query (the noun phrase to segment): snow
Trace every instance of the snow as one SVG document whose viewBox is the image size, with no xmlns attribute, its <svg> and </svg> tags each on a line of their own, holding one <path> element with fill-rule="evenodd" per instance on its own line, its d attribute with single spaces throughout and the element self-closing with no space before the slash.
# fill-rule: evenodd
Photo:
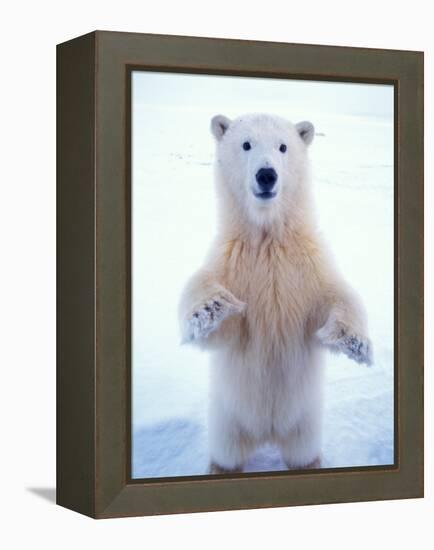
<svg viewBox="0 0 434 550">
<path fill-rule="evenodd" d="M 374 352 L 373 367 L 358 365 L 346 357 L 326 352 L 326 366 L 323 467 L 342 467 L 392 464 L 394 455 L 393 280 L 393 89 L 389 86 L 279 81 L 222 77 L 188 76 L 135 72 L 133 79 L 133 138 L 132 373 L 132 477 L 140 478 L 205 475 L 208 464 L 207 441 L 208 366 L 209 355 L 181 342 L 177 318 L 177 307 L 181 290 L 189 276 L 200 266 L 212 239 L 216 225 L 212 164 L 214 145 L 209 130 L 209 120 L 217 113 L 234 116 L 251 111 L 273 112 L 294 121 L 309 119 L 315 124 L 316 134 L 311 150 L 315 200 L 321 228 L 345 277 L 361 295 L 367 309 Z M 268 471 L 285 469 L 275 447 L 265 445 L 248 460 L 245 471 Z"/>
</svg>

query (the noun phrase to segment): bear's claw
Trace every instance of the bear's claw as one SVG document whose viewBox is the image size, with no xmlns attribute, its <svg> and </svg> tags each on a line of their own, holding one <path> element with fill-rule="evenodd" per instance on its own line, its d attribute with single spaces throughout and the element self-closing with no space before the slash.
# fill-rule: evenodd
<svg viewBox="0 0 434 550">
<path fill-rule="evenodd" d="M 351 359 L 359 363 L 364 363 L 369 366 L 372 364 L 372 352 L 371 345 L 369 340 L 361 339 L 355 335 L 345 335 L 342 339 L 338 341 L 338 347 L 340 351 L 341 351 Z"/>
<path fill-rule="evenodd" d="M 231 301 L 222 296 L 217 296 L 207 301 L 195 310 L 186 321 L 185 326 L 183 342 L 188 342 L 208 337 L 210 333 L 217 329 L 221 322 L 228 317 L 238 313 L 242 313 L 245 308 L 245 304 L 237 300 Z"/>
<path fill-rule="evenodd" d="M 329 322 L 316 333 L 320 341 L 333 352 L 339 352 L 343 353 L 348 357 L 358 363 L 364 363 L 369 366 L 372 366 L 373 358 L 372 345 L 369 339 L 358 335 L 347 327 L 343 326 L 338 323 Z"/>
</svg>

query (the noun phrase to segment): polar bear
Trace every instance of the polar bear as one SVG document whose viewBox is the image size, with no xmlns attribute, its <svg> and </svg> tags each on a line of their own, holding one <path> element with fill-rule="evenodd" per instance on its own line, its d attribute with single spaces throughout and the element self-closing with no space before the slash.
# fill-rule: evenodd
<svg viewBox="0 0 434 550">
<path fill-rule="evenodd" d="M 266 442 L 277 444 L 288 469 L 316 468 L 321 466 L 322 390 L 322 348 L 342 353 L 359 363 L 372 364 L 372 346 L 367 334 L 366 314 L 360 300 L 340 276 L 317 229 L 311 192 L 308 147 L 314 139 L 314 126 L 309 122 L 292 123 L 275 115 L 250 114 L 231 120 L 221 114 L 212 118 L 211 130 L 216 142 L 215 180 L 219 211 L 218 233 L 204 265 L 188 282 L 180 299 L 179 314 L 183 341 L 211 351 L 210 407 L 209 412 L 210 473 L 240 472 L 248 456 L 260 445 Z"/>
</svg>

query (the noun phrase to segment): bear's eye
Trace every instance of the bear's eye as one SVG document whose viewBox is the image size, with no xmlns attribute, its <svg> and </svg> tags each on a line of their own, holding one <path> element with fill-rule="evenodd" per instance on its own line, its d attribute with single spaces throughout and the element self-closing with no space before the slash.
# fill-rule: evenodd
<svg viewBox="0 0 434 550">
<path fill-rule="evenodd" d="M 281 153 L 285 153 L 287 149 L 287 146 L 285 144 L 281 144 L 279 148 L 279 149 Z"/>
<path fill-rule="evenodd" d="M 250 142 L 246 141 L 247 142 L 244 142 L 242 146 L 245 151 L 247 151 L 251 149 L 251 145 Z"/>
</svg>

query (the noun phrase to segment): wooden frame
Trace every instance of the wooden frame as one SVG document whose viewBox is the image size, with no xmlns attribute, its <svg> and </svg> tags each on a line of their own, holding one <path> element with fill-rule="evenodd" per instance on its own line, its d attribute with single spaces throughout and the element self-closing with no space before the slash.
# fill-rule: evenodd
<svg viewBox="0 0 434 550">
<path fill-rule="evenodd" d="M 423 497 L 423 54 L 419 52 L 381 50 L 106 32 L 98 31 L 58 45 L 58 240 L 57 503 L 95 518 L 292 505 Z M 389 83 L 395 85 L 395 389 L 395 465 L 391 467 L 368 467 L 294 472 L 131 481 L 129 470 L 130 427 L 129 402 L 130 380 L 130 307 L 129 102 L 129 74 L 134 67 L 171 71 L 324 80 Z"/>
</svg>

